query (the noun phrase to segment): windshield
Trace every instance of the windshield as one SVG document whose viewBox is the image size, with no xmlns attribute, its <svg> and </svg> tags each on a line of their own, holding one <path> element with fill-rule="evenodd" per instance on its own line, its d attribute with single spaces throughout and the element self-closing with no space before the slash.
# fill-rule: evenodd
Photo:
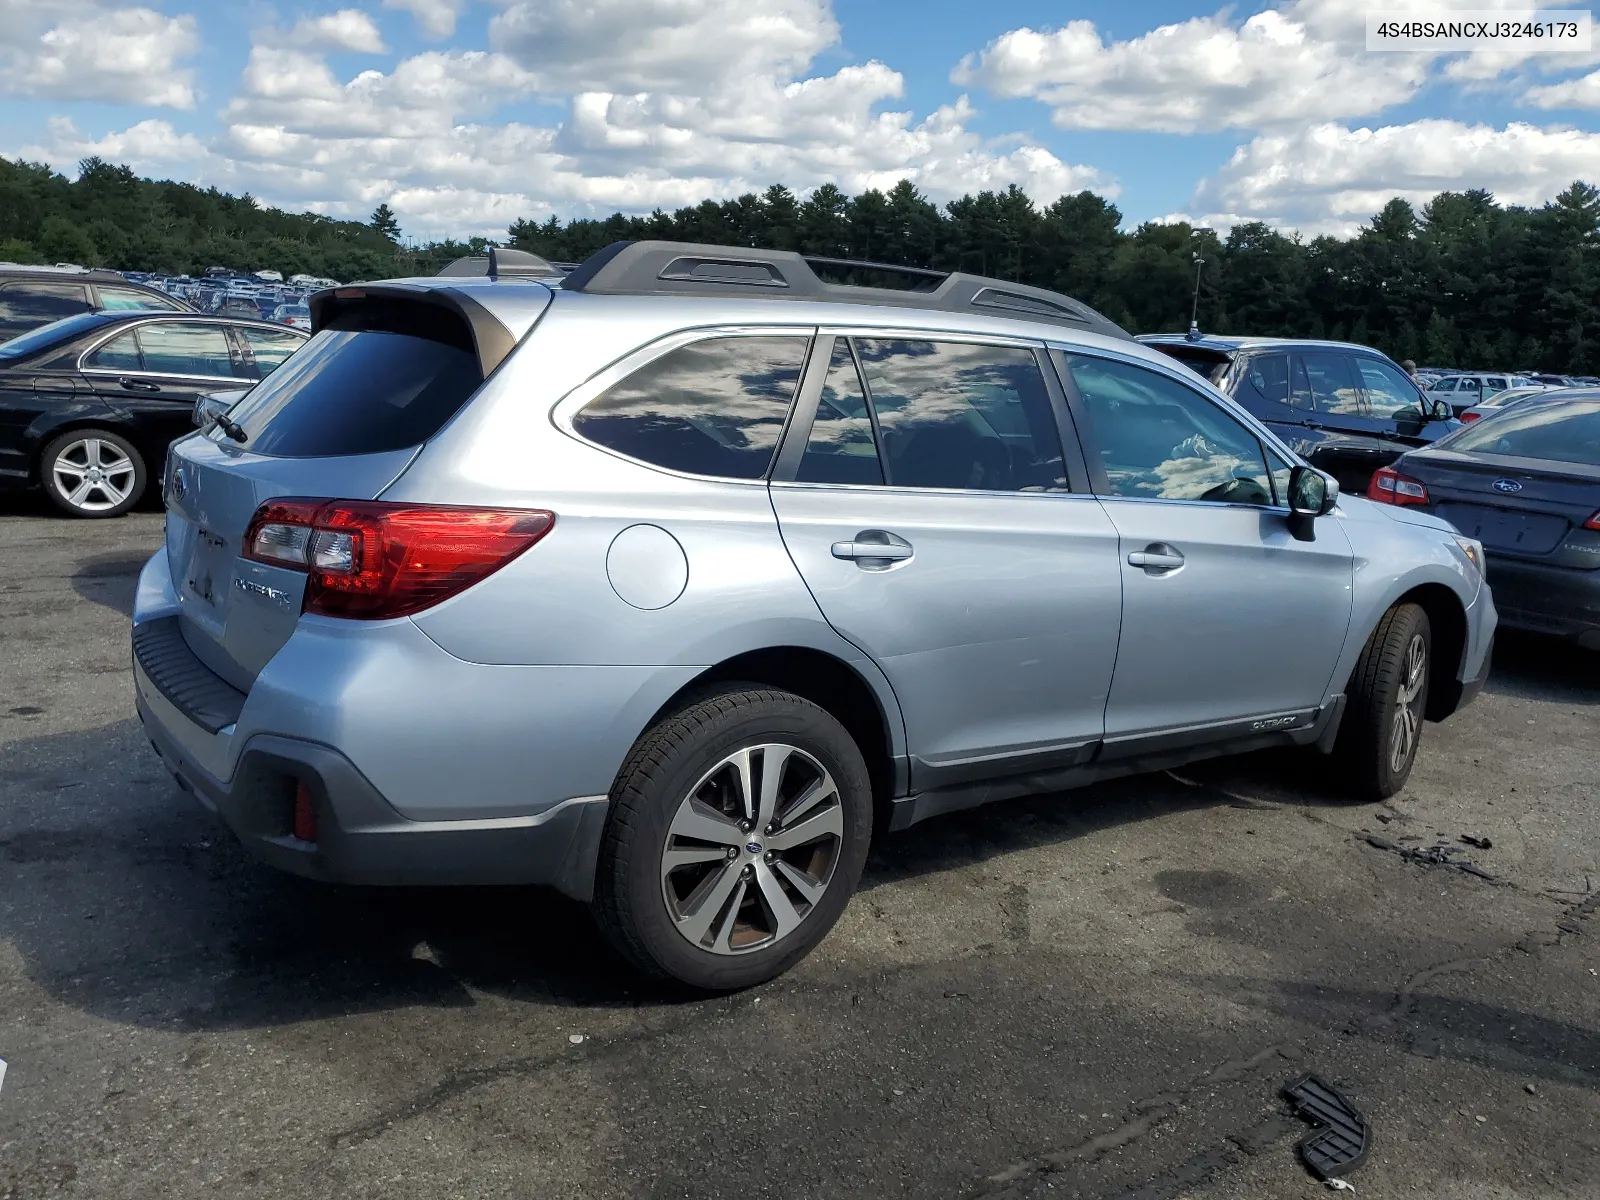
<svg viewBox="0 0 1600 1200">
<path fill-rule="evenodd" d="M 108 323 L 107 318 L 98 311 L 74 315 L 36 328 L 0 345 L 0 359 L 18 359 L 48 348 Z"/>
<path fill-rule="evenodd" d="M 1517 405 L 1503 414 L 1470 426 L 1448 443 L 1451 450 L 1537 459 L 1600 467 L 1600 397 L 1581 400 L 1566 400 L 1530 405 Z"/>
</svg>

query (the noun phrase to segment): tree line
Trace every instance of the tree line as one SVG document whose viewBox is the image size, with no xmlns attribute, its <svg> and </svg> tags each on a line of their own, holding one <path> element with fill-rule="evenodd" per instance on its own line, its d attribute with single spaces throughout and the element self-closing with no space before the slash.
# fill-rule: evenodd
<svg viewBox="0 0 1600 1200">
<path fill-rule="evenodd" d="M 503 244 L 571 263 L 616 240 L 650 238 L 791 249 L 814 255 L 979 273 L 1060 290 L 1090 304 L 1135 333 L 1187 329 L 1198 256 L 1201 264 L 1197 322 L 1206 332 L 1351 340 L 1426 364 L 1600 374 L 1600 189 L 1578 181 L 1543 206 L 1500 205 L 1488 191 L 1441 192 L 1419 208 L 1396 197 L 1352 236 L 1302 239 L 1253 221 L 1235 225 L 1226 235 L 1184 223 L 1147 223 L 1125 232 L 1116 206 L 1087 190 L 1040 207 L 1015 186 L 935 205 L 906 182 L 853 196 L 825 183 L 803 199 L 785 187 L 646 216 L 514 221 Z M 87 159 L 73 182 L 41 165 L 0 160 L 0 259 L 77 263 L 196 274 L 212 264 L 352 279 L 431 273 L 458 255 L 484 253 L 486 238 L 407 245 L 386 205 L 365 224 L 263 207 L 250 196 L 137 177 L 129 168 Z"/>
</svg>

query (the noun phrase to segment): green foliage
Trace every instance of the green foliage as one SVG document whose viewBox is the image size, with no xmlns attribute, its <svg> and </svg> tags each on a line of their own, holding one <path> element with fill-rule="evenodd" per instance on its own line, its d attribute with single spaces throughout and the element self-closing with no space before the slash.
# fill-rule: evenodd
<svg viewBox="0 0 1600 1200">
<path fill-rule="evenodd" d="M 1501 206 L 1486 191 L 1442 192 L 1418 210 L 1397 197 L 1352 237 L 1300 240 L 1255 222 L 1236 225 L 1224 241 L 1209 229 L 1151 222 L 1124 233 L 1118 208 L 1087 190 L 1041 209 L 1016 187 L 966 196 L 938 208 L 905 181 L 850 197 L 826 183 L 802 199 L 785 187 L 648 215 L 513 222 L 506 243 L 560 262 L 575 262 L 616 240 L 649 238 L 793 249 L 812 255 L 981 273 L 1065 291 L 1138 333 L 1187 329 L 1197 255 L 1204 259 L 1197 317 L 1202 330 L 1218 333 L 1330 337 L 1361 341 L 1423 364 L 1600 373 L 1600 188 L 1577 181 L 1543 207 Z M 213 264 L 355 280 L 434 273 L 453 258 L 486 253 L 484 237 L 406 247 L 393 212 L 381 203 L 367 224 L 264 208 L 251 197 L 136 177 L 129 168 L 90 158 L 72 182 L 42 165 L 0 159 L 0 258 L 195 273 Z"/>
</svg>

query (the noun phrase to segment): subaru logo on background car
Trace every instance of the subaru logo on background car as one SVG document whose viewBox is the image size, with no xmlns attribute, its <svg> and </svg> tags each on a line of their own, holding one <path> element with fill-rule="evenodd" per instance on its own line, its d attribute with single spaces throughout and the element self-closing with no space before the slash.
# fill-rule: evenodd
<svg viewBox="0 0 1600 1200">
<path fill-rule="evenodd" d="M 1508 494 L 1520 492 L 1523 488 L 1522 484 L 1515 480 L 1507 478 L 1495 479 L 1492 485 L 1493 489 L 1499 492 Z"/>
</svg>

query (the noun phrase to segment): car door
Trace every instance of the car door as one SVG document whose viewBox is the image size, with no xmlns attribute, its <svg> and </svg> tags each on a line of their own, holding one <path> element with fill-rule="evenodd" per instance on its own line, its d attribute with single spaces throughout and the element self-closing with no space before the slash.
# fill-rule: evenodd
<svg viewBox="0 0 1600 1200">
<path fill-rule="evenodd" d="M 1374 471 L 1394 458 L 1397 452 L 1389 444 L 1394 422 L 1376 418 L 1361 387 L 1352 354 L 1331 350 L 1307 350 L 1295 354 L 1292 387 L 1298 402 L 1308 404 L 1314 411 L 1314 422 L 1326 434 L 1310 461 L 1336 477 L 1344 491 L 1357 494 L 1364 492 Z"/>
<path fill-rule="evenodd" d="M 193 431 L 193 409 L 198 396 L 217 390 L 251 386 L 255 381 L 222 322 L 161 320 L 136 323 L 89 351 L 82 357 L 80 369 L 98 395 L 136 430 L 140 441 L 153 453 L 171 441 Z"/>
<path fill-rule="evenodd" d="M 1427 397 L 1405 373 L 1387 361 L 1371 355 L 1353 355 L 1353 361 L 1371 418 L 1379 424 L 1380 436 L 1386 443 L 1390 456 L 1394 457 L 1425 442 L 1423 428 L 1434 419 L 1430 411 L 1437 398 Z"/>
<path fill-rule="evenodd" d="M 1121 588 L 1115 528 L 1088 490 L 1075 439 L 1064 446 L 1058 422 L 1066 410 L 1039 348 L 1019 342 L 889 334 L 822 334 L 769 492 L 787 549 L 829 623 L 879 665 L 895 690 L 905 721 L 915 790 L 1068 767 L 1089 757 L 1101 735 L 1120 622 Z"/>
<path fill-rule="evenodd" d="M 1100 353 L 1053 352 L 1071 390 L 1096 489 L 1118 533 L 1123 590 L 1122 632 L 1106 715 L 1106 754 L 1134 754 L 1313 723 L 1343 646 L 1352 606 L 1352 554 L 1338 519 L 1317 521 L 1314 541 L 1298 541 L 1289 530 L 1284 496 L 1290 465 L 1224 407 L 1165 370 Z"/>
</svg>

